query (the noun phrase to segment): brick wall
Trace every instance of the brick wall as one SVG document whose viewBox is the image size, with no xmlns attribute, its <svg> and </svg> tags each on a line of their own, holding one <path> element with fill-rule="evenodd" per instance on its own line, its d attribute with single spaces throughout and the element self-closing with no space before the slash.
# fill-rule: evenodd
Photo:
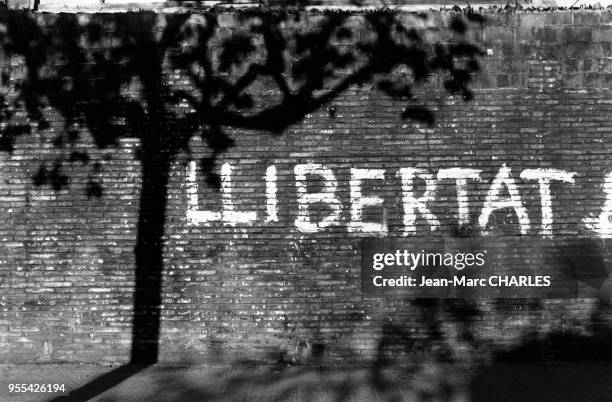
<svg viewBox="0 0 612 402">
<path fill-rule="evenodd" d="M 592 336 L 594 317 L 605 323 L 608 317 L 593 298 L 529 300 L 411 300 L 363 296 L 359 289 L 360 239 L 381 234 L 350 232 L 350 168 L 384 169 L 385 178 L 363 188 L 383 198 L 383 206 L 367 209 L 363 219 L 377 223 L 386 218 L 389 237 L 426 239 L 458 236 L 458 204 L 454 180 L 438 180 L 434 198 L 428 205 L 441 224 L 435 229 L 419 215 L 413 233 L 406 233 L 399 168 L 419 168 L 433 174 L 452 167 L 480 169 L 482 181 L 468 181 L 469 233 L 476 237 L 539 240 L 548 235 L 542 231 L 541 198 L 536 181 L 519 178 L 524 169 L 558 169 L 575 173 L 574 184 L 552 181 L 552 241 L 579 240 L 605 242 L 606 231 L 597 225 L 589 227 L 585 219 L 599 217 L 606 200 L 605 177 L 611 171 L 612 137 L 612 12 L 487 13 L 486 24 L 469 35 L 487 54 L 473 84 L 475 99 L 467 103 L 442 91 L 443 77 L 432 75 L 417 97 L 434 112 L 433 126 L 400 119 L 405 102 L 393 100 L 368 84 L 350 89 L 279 136 L 254 131 L 227 129 L 237 145 L 218 157 L 215 169 L 231 164 L 231 195 L 235 211 L 255 211 L 252 223 L 196 222 L 188 217 L 188 210 L 221 212 L 223 195 L 206 185 L 199 164 L 208 147 L 197 138 L 190 142 L 190 153 L 179 153 L 172 164 L 165 231 L 160 357 L 162 361 L 224 362 L 239 360 L 308 362 L 315 359 L 371 361 L 380 357 L 381 351 L 422 356 L 429 353 L 459 359 L 485 356 L 560 332 Z M 31 178 L 63 152 L 53 141 L 55 134 L 64 129 L 62 118 L 51 108 L 45 108 L 51 126 L 17 138 L 13 151 L 0 153 L 0 362 L 72 361 L 77 362 L 124 362 L 129 359 L 135 263 L 134 259 L 141 178 L 137 139 L 123 138 L 116 147 L 99 149 L 85 130 L 75 146 L 90 156 L 89 165 L 64 163 L 63 171 L 70 185 L 57 191 L 48 185 L 37 186 Z M 329 227 L 308 233 L 295 226 L 299 209 L 296 164 L 320 163 L 333 172 L 337 185 L 334 195 L 341 204 L 339 216 Z M 491 183 L 504 165 L 510 168 L 530 222 L 523 234 L 513 209 L 497 210 L 483 228 L 478 221 Z M 447 40 L 449 13 L 432 13 L 425 22 L 408 14 L 402 16 L 407 24 L 416 23 L 426 38 Z M 266 211 L 266 170 L 276 167 L 276 221 Z M 23 58 L 4 59 L 10 68 L 9 93 L 24 74 Z M 264 85 L 255 95 L 261 102 L 273 101 L 279 94 Z M 331 210 L 321 205 L 310 210 L 311 221 L 320 222 Z M 231 31 L 240 25 L 232 14 L 223 14 L 222 28 Z M 93 197 L 85 191 L 91 179 L 102 186 L 102 197 Z M 116 16 L 100 15 L 111 35 Z M 57 16 L 37 15 L 40 25 L 48 24 Z M 301 27 L 313 25 L 320 16 L 309 15 Z M 308 191 L 319 191 L 322 185 L 310 180 Z M 17 111 L 17 118 L 26 119 L 24 111 Z M 188 178 L 195 162 L 194 181 Z M 354 15 L 355 27 L 363 16 Z"/>
</svg>

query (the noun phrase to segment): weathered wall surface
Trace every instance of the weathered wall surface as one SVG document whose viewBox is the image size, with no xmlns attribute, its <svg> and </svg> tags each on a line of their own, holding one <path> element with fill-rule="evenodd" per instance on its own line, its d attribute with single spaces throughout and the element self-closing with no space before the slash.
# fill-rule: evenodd
<svg viewBox="0 0 612 402">
<path fill-rule="evenodd" d="M 194 139 L 190 156 L 183 152 L 172 165 L 165 235 L 160 353 L 162 361 L 224 362 L 234 359 L 309 361 L 316 358 L 371 361 L 394 349 L 417 357 L 427 353 L 464 359 L 514 347 L 527 340 L 542 339 L 554 332 L 588 335 L 607 318 L 592 299 L 546 300 L 398 300 L 362 296 L 359 286 L 360 238 L 374 236 L 433 238 L 465 235 L 479 237 L 602 241 L 612 233 L 605 224 L 606 177 L 612 170 L 612 12 L 549 12 L 535 13 L 486 14 L 486 25 L 472 35 L 487 54 L 475 79 L 475 100 L 468 102 L 441 92 L 442 77 L 433 76 L 417 97 L 435 112 L 432 127 L 399 118 L 406 103 L 395 101 L 368 85 L 348 89 L 328 106 L 312 114 L 280 135 L 233 130 L 236 146 L 220 156 L 215 169 L 225 174 L 221 193 L 207 186 L 199 168 L 200 158 L 207 154 L 206 145 Z M 14 151 L 0 153 L 0 360 L 6 362 L 74 361 L 79 362 L 127 362 L 130 346 L 137 214 L 139 207 L 140 173 L 136 140 L 122 139 L 118 147 L 99 150 L 84 132 L 76 148 L 87 151 L 97 167 L 92 171 L 77 163 L 63 167 L 71 186 L 57 191 L 47 186 L 36 186 L 31 178 L 59 153 L 52 133 L 64 129 L 59 117 L 52 118 L 51 127 L 17 139 Z M 359 232 L 351 215 L 351 169 L 384 169 L 384 179 L 363 184 L 363 193 L 381 197 L 382 205 L 366 209 L 361 221 L 386 223 L 387 233 Z M 438 225 L 418 214 L 412 223 L 397 172 L 403 168 L 418 168 L 431 175 L 436 187 L 427 203 Z M 520 220 L 515 209 L 507 208 L 482 218 L 485 199 L 499 171 L 510 173 L 527 216 Z M 310 175 L 302 182 L 299 170 L 315 164 L 335 179 L 335 207 L 319 203 L 308 209 L 309 227 L 300 191 L 320 192 L 325 184 Z M 573 173 L 573 183 L 555 180 L 550 183 L 552 222 L 542 222 L 542 198 L 537 181 L 520 177 L 526 169 L 556 169 Z M 456 180 L 436 178 L 441 170 L 453 168 L 478 169 L 481 180 L 467 180 L 468 221 L 460 224 Z M 448 14 L 431 14 L 426 22 L 417 20 L 427 38 L 443 38 Z M 103 187 L 102 197 L 88 197 L 85 189 L 91 177 Z M 20 59 L 12 59 L 12 77 L 19 77 Z M 264 87 L 255 95 L 264 98 L 278 95 Z M 238 23 L 228 14 L 223 28 L 230 30 Z M 243 223 L 232 222 L 239 212 L 250 212 Z M 329 226 L 315 225 L 328 217 Z"/>
</svg>

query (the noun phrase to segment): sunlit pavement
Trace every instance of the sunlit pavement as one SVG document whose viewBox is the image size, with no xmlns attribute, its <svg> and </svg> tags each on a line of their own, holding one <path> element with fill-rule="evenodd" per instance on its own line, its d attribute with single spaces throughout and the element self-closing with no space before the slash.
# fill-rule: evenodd
<svg viewBox="0 0 612 402">
<path fill-rule="evenodd" d="M 113 373 L 117 373 L 117 367 L 83 364 L 0 365 L 0 401 L 49 401 L 55 400 L 134 401 L 573 401 L 610 401 L 612 393 L 612 363 L 598 362 L 496 364 L 474 367 L 445 363 L 428 362 L 405 367 L 335 367 L 331 368 L 309 367 L 277 367 L 245 365 L 235 366 L 178 366 L 156 365 L 137 369 L 121 382 L 113 381 Z M 65 384 L 66 393 L 8 393 L 9 384 Z"/>
</svg>

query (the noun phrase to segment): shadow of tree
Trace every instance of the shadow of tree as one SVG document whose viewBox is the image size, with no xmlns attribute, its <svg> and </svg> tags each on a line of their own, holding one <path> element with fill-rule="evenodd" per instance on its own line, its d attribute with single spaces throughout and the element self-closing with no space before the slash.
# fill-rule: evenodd
<svg viewBox="0 0 612 402">
<path fill-rule="evenodd" d="M 469 29 L 483 22 L 481 15 L 470 12 L 449 14 L 449 42 L 431 43 L 401 15 L 391 11 L 361 13 L 327 12 L 310 15 L 302 11 L 281 9 L 247 9 L 232 15 L 238 22 L 229 36 L 222 21 L 229 15 L 213 10 L 196 14 L 171 14 L 159 16 L 151 12 L 83 15 L 67 14 L 48 15 L 6 10 L 0 11 L 0 23 L 6 27 L 0 35 L 4 57 L 23 62 L 23 73 L 14 71 L 6 64 L 1 71 L 2 85 L 9 90 L 0 96 L 0 149 L 11 152 L 18 137 L 34 131 L 48 136 L 49 110 L 61 116 L 64 128 L 51 139 L 58 152 L 42 163 L 32 179 L 35 184 L 60 190 L 71 182 L 64 168 L 75 164 L 91 170 L 85 190 L 90 197 L 104 197 L 104 188 L 94 178 L 102 164 L 76 145 L 84 131 L 89 132 L 98 148 L 113 148 L 122 137 L 139 139 L 138 157 L 143 172 L 135 252 L 136 263 L 131 364 L 146 365 L 157 362 L 161 303 L 162 251 L 170 166 L 179 153 L 190 153 L 189 142 L 195 136 L 205 141 L 211 152 L 200 164 L 208 183 L 217 188 L 221 183 L 215 167 L 217 157 L 234 145 L 234 139 L 227 132 L 228 128 L 259 130 L 278 135 L 313 111 L 328 105 L 330 116 L 334 115 L 332 100 L 352 86 L 371 84 L 391 97 L 406 102 L 401 117 L 432 125 L 434 114 L 420 103 L 413 91 L 435 72 L 445 77 L 445 90 L 471 100 L 469 84 L 483 51 L 469 41 Z M 276 94 L 268 104 L 251 93 L 257 86 L 266 86 Z M 286 29 L 298 25 L 308 17 L 307 29 Z M 358 29 L 351 20 L 359 17 Z M 427 15 L 415 15 L 416 19 L 426 19 Z"/>
<path fill-rule="evenodd" d="M 158 16 L 153 13 L 37 16 L 26 12 L 0 11 L 0 23 L 6 27 L 0 36 L 4 57 L 17 59 L 26 67 L 20 72 L 5 64 L 0 72 L 0 82 L 6 90 L 0 93 L 0 150 L 12 153 L 20 136 L 32 134 L 48 135 L 49 109 L 62 116 L 63 129 L 50 140 L 58 152 L 43 162 L 32 179 L 35 184 L 60 190 L 71 183 L 64 167 L 75 164 L 91 171 L 85 190 L 90 197 L 104 197 L 105 188 L 94 179 L 102 164 L 76 145 L 83 131 L 88 131 L 99 149 L 113 148 L 122 138 L 138 138 L 142 178 L 138 224 L 131 364 L 113 370 L 59 400 L 82 400 L 93 397 L 142 372 L 157 361 L 160 322 L 162 251 L 170 166 L 178 154 L 190 152 L 189 143 L 194 136 L 204 140 L 212 152 L 200 165 L 208 183 L 217 188 L 221 182 L 216 170 L 217 157 L 235 145 L 228 129 L 261 130 L 278 136 L 312 112 L 327 106 L 330 117 L 334 117 L 333 99 L 353 86 L 369 85 L 406 104 L 400 117 L 432 125 L 436 121 L 433 112 L 419 103 L 414 90 L 434 72 L 444 75 L 446 91 L 471 100 L 470 77 L 477 69 L 481 50 L 469 41 L 470 25 L 482 23 L 482 17 L 472 12 L 453 14 L 449 25 L 452 41 L 430 44 L 419 31 L 394 12 L 359 13 L 359 28 L 352 22 L 356 14 L 333 12 L 309 15 L 301 11 L 248 9 L 238 14 L 239 27 L 228 36 L 222 19 L 227 15 L 216 11 Z M 277 370 L 253 372 L 250 366 L 221 370 L 202 380 L 162 373 L 156 379 L 168 387 L 149 400 L 230 400 L 260 396 L 266 400 L 285 400 L 307 394 L 340 401 L 360 398 L 364 400 L 460 400 L 466 383 L 462 373 L 446 374 L 444 361 L 458 362 L 445 345 L 443 323 L 455 325 L 458 338 L 478 349 L 473 326 L 480 314 L 476 302 L 419 300 L 412 304 L 421 314 L 419 322 L 427 327 L 428 341 L 415 336 L 405 324 L 391 322 L 383 324 L 373 367 L 341 370 L 313 367 L 287 367 L 294 357 L 283 357 Z M 608 307 L 602 303 L 595 312 L 589 334 L 556 331 L 543 337 L 528 335 L 517 347 L 497 353 L 492 363 L 484 365 L 472 380 L 471 394 L 477 400 L 490 400 L 503 393 L 509 399 L 555 400 L 563 393 L 569 400 L 590 399 L 571 384 L 590 381 L 587 372 L 535 364 L 517 369 L 511 363 L 542 361 L 610 360 L 612 348 L 609 326 L 600 321 Z M 253 94 L 261 85 L 274 90 L 273 102 L 264 103 Z M 440 340 L 439 361 L 427 360 L 429 344 Z M 609 389 L 606 382 L 591 382 L 593 399 Z M 315 357 L 322 352 L 299 343 L 295 353 Z M 307 29 L 286 29 L 310 17 Z M 422 355 L 409 362 L 395 356 Z M 513 386 L 500 389 L 509 377 Z M 103 400 L 127 400 L 110 395 Z M 541 380 L 533 389 L 534 378 Z M 168 80 L 170 73 L 179 78 Z"/>
<path fill-rule="evenodd" d="M 470 396 L 475 401 L 491 400 L 497 395 L 504 395 L 505 400 L 532 400 L 555 401 L 600 400 L 610 393 L 609 378 L 612 367 L 609 362 L 612 358 L 612 328 L 610 320 L 610 303 L 609 292 L 601 286 L 608 275 L 606 265 L 607 251 L 594 242 L 577 240 L 557 247 L 558 263 L 562 270 L 568 271 L 577 281 L 599 290 L 598 299 L 590 299 L 594 302 L 587 325 L 579 328 L 556 328 L 551 331 L 539 332 L 536 325 L 526 326 L 523 337 L 510 347 L 496 349 L 490 359 L 478 368 L 470 382 Z M 541 300 L 535 300 L 536 307 L 541 309 Z"/>
<path fill-rule="evenodd" d="M 433 362 L 427 362 L 409 369 L 388 368 L 378 374 L 385 378 L 384 386 L 377 383 L 370 368 L 358 367 L 331 368 L 315 367 L 295 367 L 279 369 L 251 366 L 233 366 L 229 368 L 210 368 L 205 370 L 198 368 L 170 369 L 166 371 L 162 369 L 149 371 L 147 379 L 141 377 L 138 389 L 145 392 L 137 396 L 129 391 L 130 381 L 102 395 L 99 400 L 106 402 L 139 400 L 138 398 L 154 401 L 191 401 L 195 400 L 222 401 L 248 400 L 253 401 L 319 400 L 338 401 L 366 401 L 370 400 L 391 401 L 409 400 L 414 401 L 436 400 L 443 401 L 465 400 L 465 376 L 458 368 Z M 160 384 L 155 392 L 146 391 L 149 385 Z"/>
<path fill-rule="evenodd" d="M 450 401 L 533 400 L 556 401 L 603 400 L 610 390 L 609 375 L 612 369 L 610 362 L 610 329 L 603 317 L 607 316 L 608 303 L 602 300 L 594 311 L 590 333 L 581 335 L 573 332 L 562 334 L 554 332 L 537 340 L 525 340 L 509 350 L 497 352 L 492 362 L 487 363 L 463 361 L 451 355 L 443 356 L 426 353 L 420 358 L 414 352 L 414 335 L 408 331 L 409 325 L 391 324 L 382 327 L 382 335 L 378 342 L 379 354 L 374 364 L 366 366 L 293 365 L 281 364 L 275 367 L 263 366 L 247 362 L 226 367 L 185 367 L 153 368 L 135 382 L 145 394 L 131 392 L 132 382 L 127 382 L 103 394 L 99 400 L 107 402 L 138 400 L 142 398 L 153 401 L 184 401 L 199 400 L 222 401 L 246 400 L 254 401 L 318 400 L 339 401 L 366 400 L 395 401 Z M 478 315 L 474 305 L 464 300 L 447 301 L 422 300 L 417 303 L 423 308 L 423 321 L 438 331 L 438 341 L 444 338 L 440 324 L 450 320 L 439 318 L 454 316 L 458 324 L 464 326 L 468 340 L 474 336 L 471 321 Z"/>
</svg>

